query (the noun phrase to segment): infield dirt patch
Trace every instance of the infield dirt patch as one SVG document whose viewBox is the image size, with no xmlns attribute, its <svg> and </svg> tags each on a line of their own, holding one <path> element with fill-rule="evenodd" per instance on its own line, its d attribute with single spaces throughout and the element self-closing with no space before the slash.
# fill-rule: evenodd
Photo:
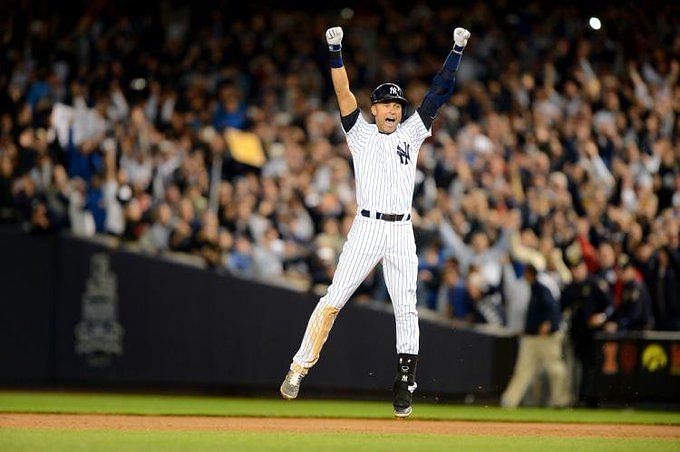
<svg viewBox="0 0 680 452">
<path fill-rule="evenodd" d="M 646 437 L 680 439 L 680 426 L 615 424 L 572 424 L 507 422 L 434 421 L 412 419 L 402 420 L 299 418 L 212 417 L 182 416 L 162 416 L 39 414 L 0 414 L 0 427 L 81 430 L 101 429 L 106 430 L 218 430 L 251 431 L 378 433 L 472 435 L 586 437 L 621 438 L 642 438 Z"/>
</svg>

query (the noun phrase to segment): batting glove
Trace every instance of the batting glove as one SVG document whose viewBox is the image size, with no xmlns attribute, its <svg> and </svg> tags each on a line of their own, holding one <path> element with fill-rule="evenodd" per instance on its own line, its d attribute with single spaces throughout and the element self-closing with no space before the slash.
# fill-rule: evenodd
<svg viewBox="0 0 680 452">
<path fill-rule="evenodd" d="M 453 33 L 454 42 L 457 47 L 464 48 L 467 44 L 467 42 L 470 37 L 470 32 L 466 29 L 461 27 L 457 27 Z"/>
<path fill-rule="evenodd" d="M 328 46 L 329 44 L 329 49 L 334 50 L 338 50 L 340 49 L 343 36 L 343 31 L 341 27 L 333 27 L 326 30 L 326 39 Z"/>
</svg>

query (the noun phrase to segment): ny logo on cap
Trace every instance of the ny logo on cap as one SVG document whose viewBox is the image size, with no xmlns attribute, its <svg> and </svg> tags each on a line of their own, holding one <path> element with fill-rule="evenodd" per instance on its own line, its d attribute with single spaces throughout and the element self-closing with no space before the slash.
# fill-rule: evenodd
<svg viewBox="0 0 680 452">
<path fill-rule="evenodd" d="M 401 144 L 397 146 L 397 155 L 398 155 L 400 159 L 400 163 L 405 165 L 409 164 L 410 158 L 410 146 L 407 142 L 403 142 L 403 148 Z"/>
<path fill-rule="evenodd" d="M 398 96 L 399 95 L 398 88 L 395 86 L 390 86 L 390 94 L 396 96 Z"/>
</svg>

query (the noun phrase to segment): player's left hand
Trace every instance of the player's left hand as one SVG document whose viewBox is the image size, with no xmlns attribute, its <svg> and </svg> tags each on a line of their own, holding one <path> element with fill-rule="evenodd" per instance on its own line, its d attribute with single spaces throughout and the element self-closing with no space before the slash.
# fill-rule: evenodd
<svg viewBox="0 0 680 452">
<path fill-rule="evenodd" d="M 455 44 L 460 47 L 465 47 L 467 44 L 467 42 L 471 35 L 467 29 L 460 27 L 458 27 L 454 30 L 453 35 Z"/>
</svg>

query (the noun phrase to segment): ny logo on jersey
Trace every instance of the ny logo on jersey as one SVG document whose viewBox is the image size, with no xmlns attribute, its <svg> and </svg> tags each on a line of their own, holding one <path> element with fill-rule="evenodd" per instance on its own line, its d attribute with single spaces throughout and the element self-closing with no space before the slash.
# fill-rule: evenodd
<svg viewBox="0 0 680 452">
<path fill-rule="evenodd" d="M 409 164 L 410 158 L 410 146 L 407 142 L 403 142 L 403 148 L 401 144 L 397 146 L 397 155 L 399 156 L 401 165 L 402 164 Z"/>
<path fill-rule="evenodd" d="M 395 86 L 391 86 L 390 89 L 390 94 L 396 96 L 398 96 L 399 95 L 398 90 L 399 89 Z"/>
</svg>

